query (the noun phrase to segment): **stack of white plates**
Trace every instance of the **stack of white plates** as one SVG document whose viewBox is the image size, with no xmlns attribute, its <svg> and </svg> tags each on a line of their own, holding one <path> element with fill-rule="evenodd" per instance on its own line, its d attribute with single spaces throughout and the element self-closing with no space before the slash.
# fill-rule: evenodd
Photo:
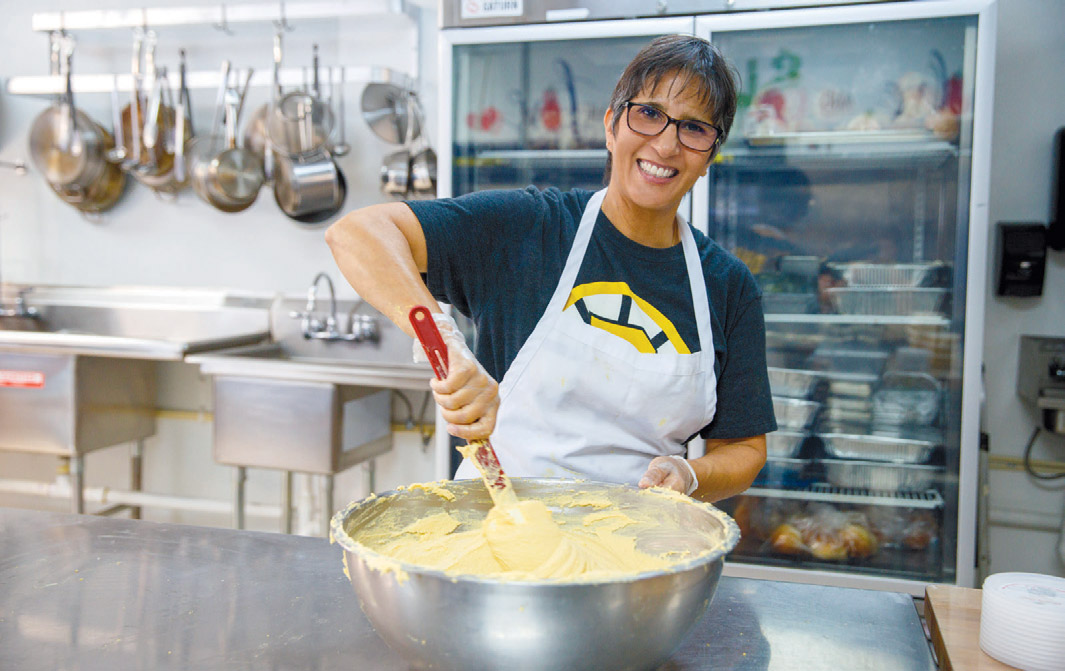
<svg viewBox="0 0 1065 671">
<path fill-rule="evenodd" d="M 1002 662 L 1026 671 L 1061 671 L 1065 666 L 1065 579 L 1046 575 L 1027 573 L 1000 573 L 988 577 L 983 584 L 980 629 L 980 647 L 985 653 Z"/>
</svg>

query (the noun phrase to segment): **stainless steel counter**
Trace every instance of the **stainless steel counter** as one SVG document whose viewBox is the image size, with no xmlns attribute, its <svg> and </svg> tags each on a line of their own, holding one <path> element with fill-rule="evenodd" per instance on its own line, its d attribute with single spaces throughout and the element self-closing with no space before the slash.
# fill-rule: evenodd
<svg viewBox="0 0 1065 671">
<path fill-rule="evenodd" d="M 0 669 L 353 669 L 381 671 L 409 668 L 373 632 L 341 567 L 341 550 L 323 539 L 0 508 Z M 911 597 L 902 594 L 723 577 L 710 608 L 679 649 L 658 671 L 703 670 L 919 671 L 936 669 Z"/>
</svg>

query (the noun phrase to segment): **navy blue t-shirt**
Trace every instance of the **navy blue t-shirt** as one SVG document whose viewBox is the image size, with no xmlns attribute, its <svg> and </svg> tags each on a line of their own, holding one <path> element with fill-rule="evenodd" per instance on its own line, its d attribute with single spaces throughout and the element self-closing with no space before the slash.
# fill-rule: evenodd
<svg viewBox="0 0 1065 671">
<path fill-rule="evenodd" d="M 476 355 L 489 374 L 500 381 L 543 314 L 558 283 L 584 209 L 593 192 L 577 189 L 566 192 L 529 186 L 525 189 L 482 191 L 455 198 L 407 203 L 421 224 L 426 240 L 429 263 L 425 279 L 432 295 L 472 319 L 477 329 Z M 571 296 L 585 321 L 600 320 L 652 357 L 654 351 L 700 351 L 690 285 L 680 243 L 665 249 L 650 248 L 628 239 L 600 212 Z M 759 287 L 745 265 L 697 229 L 692 228 L 704 274 L 711 315 L 718 402 L 714 420 L 699 433 L 707 439 L 731 439 L 762 435 L 776 429 L 766 368 L 764 321 Z"/>
</svg>

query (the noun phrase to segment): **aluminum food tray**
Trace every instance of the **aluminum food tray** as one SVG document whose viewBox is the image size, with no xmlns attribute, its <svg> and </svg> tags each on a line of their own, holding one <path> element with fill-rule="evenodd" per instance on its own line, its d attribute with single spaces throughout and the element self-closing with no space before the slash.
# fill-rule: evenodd
<svg viewBox="0 0 1065 671">
<path fill-rule="evenodd" d="M 780 430 L 767 434 L 766 441 L 767 457 L 776 459 L 796 457 L 800 449 L 807 434 L 798 431 L 784 430 Z"/>
<path fill-rule="evenodd" d="M 811 425 L 821 404 L 816 402 L 789 398 L 773 397 L 773 406 L 775 415 L 780 428 L 794 430 L 805 430 Z"/>
<path fill-rule="evenodd" d="M 851 487 L 882 491 L 924 491 L 934 486 L 937 474 L 942 470 L 936 466 L 923 465 L 895 464 L 873 461 L 823 459 L 822 463 L 825 469 L 825 476 L 829 483 L 841 487 Z"/>
<path fill-rule="evenodd" d="M 883 387 L 873 395 L 873 419 L 875 423 L 892 425 L 913 424 L 925 426 L 933 424 L 938 416 L 941 397 L 941 384 L 933 377 L 925 373 L 891 372 L 883 376 Z"/>
<path fill-rule="evenodd" d="M 828 382 L 828 393 L 830 397 L 864 399 L 870 399 L 880 379 L 879 375 L 858 373 L 831 373 L 826 375 Z"/>
<path fill-rule="evenodd" d="M 808 398 L 821 378 L 821 374 L 816 371 L 803 370 L 774 367 L 767 367 L 772 395 L 779 396 L 804 399 Z"/>
<path fill-rule="evenodd" d="M 829 377 L 838 378 L 840 373 L 851 375 L 860 375 L 867 379 L 871 376 L 878 380 L 890 355 L 888 351 L 855 349 L 841 346 L 820 346 L 808 357 L 806 365 L 824 370 Z"/>
<path fill-rule="evenodd" d="M 895 264 L 855 263 L 831 263 L 828 268 L 838 273 L 850 287 L 871 286 L 918 287 L 928 282 L 934 270 L 940 264 L 930 263 Z"/>
<path fill-rule="evenodd" d="M 886 437 L 882 436 L 829 433 L 820 435 L 826 453 L 832 458 L 885 462 L 899 464 L 918 464 L 927 462 L 935 447 L 935 443 L 928 441 Z"/>
<path fill-rule="evenodd" d="M 854 316 L 905 316 L 919 314 L 938 314 L 948 290 L 937 288 L 915 288 L 891 286 L 865 286 L 861 287 L 838 287 L 825 290 L 839 313 Z"/>
</svg>

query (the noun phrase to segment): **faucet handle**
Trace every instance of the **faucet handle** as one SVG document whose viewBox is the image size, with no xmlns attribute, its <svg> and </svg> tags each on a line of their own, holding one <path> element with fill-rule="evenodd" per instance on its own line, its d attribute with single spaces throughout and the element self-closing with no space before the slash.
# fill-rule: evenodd
<svg viewBox="0 0 1065 671">
<path fill-rule="evenodd" d="M 15 315 L 21 317 L 35 317 L 39 316 L 39 312 L 35 307 L 26 307 L 26 294 L 33 291 L 33 287 L 23 287 L 18 292 L 15 301 Z"/>
</svg>

